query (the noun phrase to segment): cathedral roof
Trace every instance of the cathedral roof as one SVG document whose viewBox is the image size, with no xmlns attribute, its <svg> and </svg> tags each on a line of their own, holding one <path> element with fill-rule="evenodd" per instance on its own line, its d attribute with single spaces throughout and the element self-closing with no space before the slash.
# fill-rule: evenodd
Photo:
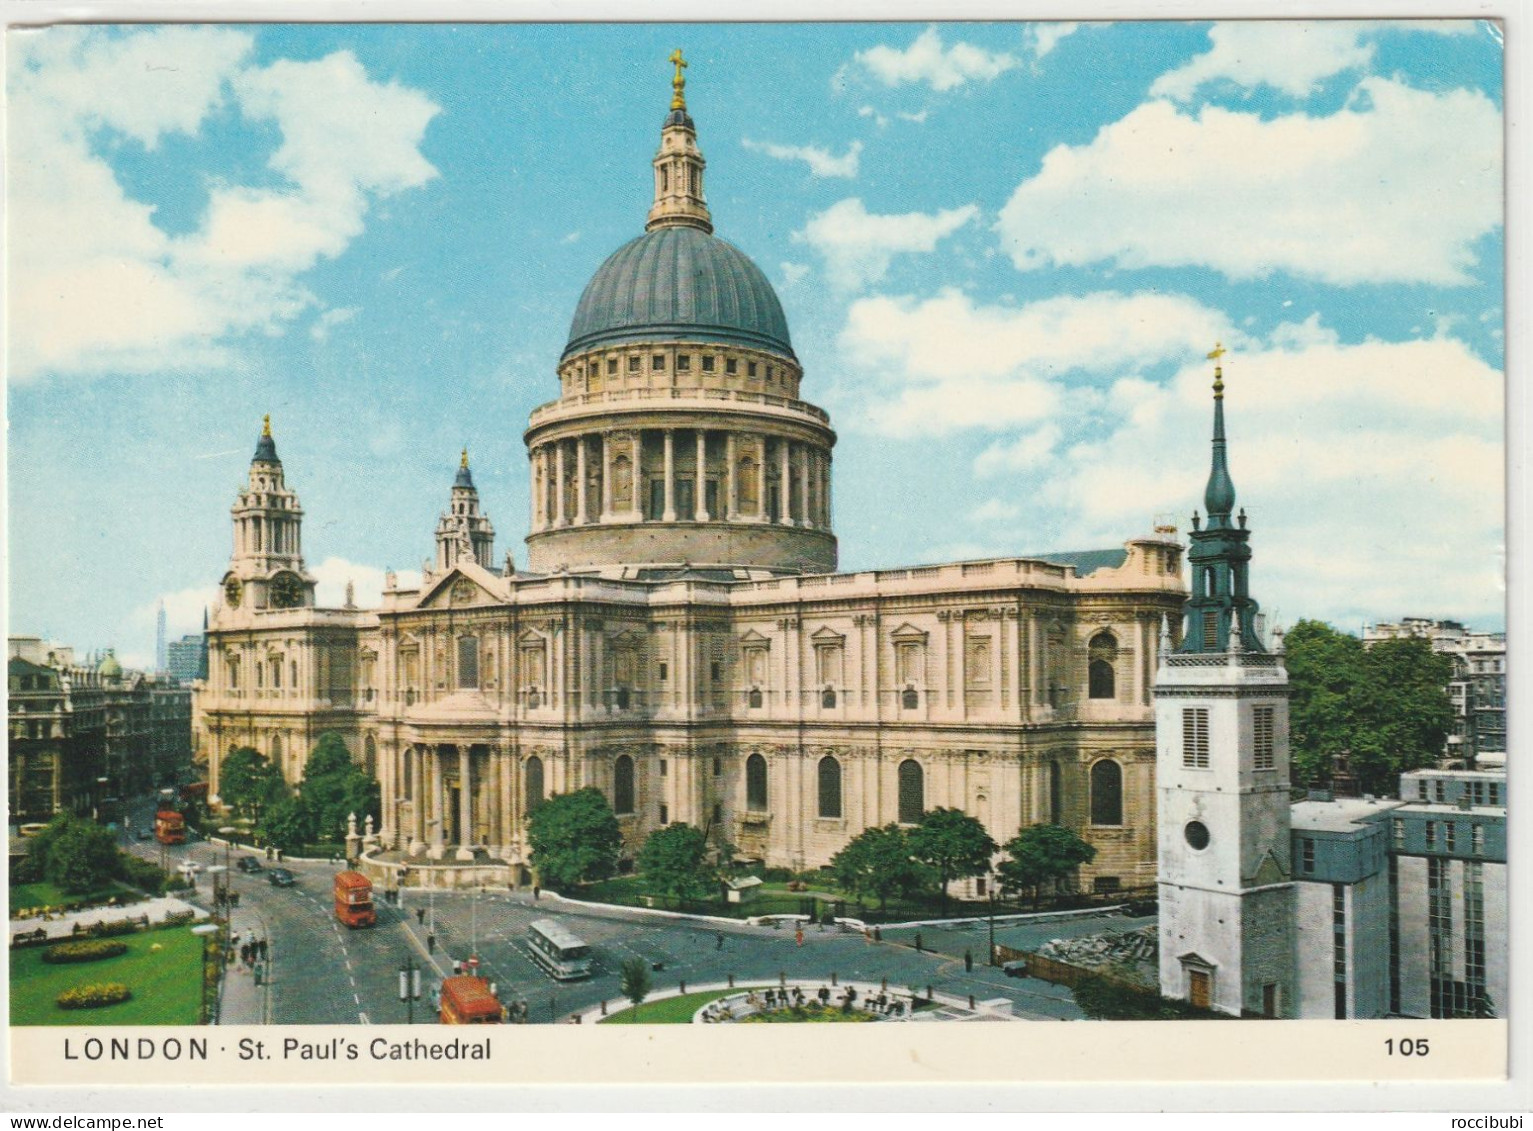
<svg viewBox="0 0 1533 1131">
<path fill-rule="evenodd" d="M 732 343 L 794 357 L 787 323 L 780 301 L 762 270 L 738 248 L 712 235 L 692 227 L 659 227 L 622 246 L 603 263 L 587 286 L 576 309 L 564 355 L 598 346 L 681 338 Z"/>
</svg>

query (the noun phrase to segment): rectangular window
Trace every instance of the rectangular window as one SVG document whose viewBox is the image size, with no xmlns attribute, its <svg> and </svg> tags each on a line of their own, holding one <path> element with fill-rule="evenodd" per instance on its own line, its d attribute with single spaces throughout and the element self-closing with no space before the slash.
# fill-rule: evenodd
<svg viewBox="0 0 1533 1131">
<path fill-rule="evenodd" d="M 1205 769 L 1209 767 L 1208 708 L 1184 708 L 1183 713 L 1183 767 Z"/>
<path fill-rule="evenodd" d="M 1218 619 L 1217 612 L 1212 610 L 1205 610 L 1202 619 L 1202 646 L 1206 649 L 1215 649 L 1218 645 Z"/>
<path fill-rule="evenodd" d="M 714 355 L 703 355 L 701 361 L 702 372 L 711 373 L 715 371 L 715 359 Z"/>
<path fill-rule="evenodd" d="M 666 357 L 662 354 L 656 354 L 652 356 L 651 368 L 655 372 L 665 372 L 666 368 Z"/>
<path fill-rule="evenodd" d="M 737 359 L 731 358 L 725 359 L 725 373 L 728 375 L 734 375 L 737 373 L 738 365 Z"/>
<path fill-rule="evenodd" d="M 676 370 L 679 372 L 685 372 L 690 371 L 690 365 L 691 359 L 690 355 L 680 354 L 677 358 Z"/>
<path fill-rule="evenodd" d="M 662 802 L 659 806 L 659 824 L 663 826 L 669 824 L 669 819 L 668 806 Z"/>
<path fill-rule="evenodd" d="M 1302 869 L 1306 874 L 1315 872 L 1316 856 L 1315 841 L 1311 838 L 1303 838 L 1301 842 L 1301 851 Z"/>
<path fill-rule="evenodd" d="M 1471 827 L 1471 848 L 1474 855 L 1483 855 L 1485 846 L 1484 827 L 1480 825 L 1476 824 Z"/>
<path fill-rule="evenodd" d="M 666 777 L 668 772 L 668 764 L 666 759 L 660 759 L 658 763 L 659 769 L 659 775 L 662 777 Z"/>
<path fill-rule="evenodd" d="M 775 367 L 769 366 L 767 368 L 767 379 L 769 383 L 776 383 L 777 373 Z"/>
<path fill-rule="evenodd" d="M 754 361 L 747 362 L 747 376 L 750 378 L 757 378 L 758 374 L 758 363 Z"/>
<path fill-rule="evenodd" d="M 1403 819 L 1396 818 L 1392 820 L 1393 843 L 1397 847 L 1403 847 L 1405 843 L 1405 823 Z"/>
<path fill-rule="evenodd" d="M 1428 788 L 1428 782 L 1424 779 L 1418 780 L 1418 799 L 1423 802 L 1427 801 L 1429 797 Z"/>
<path fill-rule="evenodd" d="M 668 680 L 668 665 L 665 661 L 658 664 L 658 675 L 659 681 L 664 682 Z"/>
<path fill-rule="evenodd" d="M 1425 827 L 1425 841 L 1427 849 L 1435 849 L 1437 844 L 1437 830 L 1438 822 L 1432 821 L 1427 821 Z"/>
<path fill-rule="evenodd" d="M 1445 782 L 1441 779 L 1434 781 L 1434 790 L 1435 802 L 1439 804 L 1446 804 L 1446 797 Z"/>
<path fill-rule="evenodd" d="M 638 373 L 641 369 L 641 358 L 637 355 L 631 355 L 628 359 L 628 364 L 627 368 L 629 373 Z"/>
<path fill-rule="evenodd" d="M 721 802 L 715 802 L 712 809 L 714 823 L 720 823 L 723 819 L 723 806 Z"/>
<path fill-rule="evenodd" d="M 1500 789 L 1499 784 L 1491 781 L 1488 785 L 1489 806 L 1494 807 L 1499 807 L 1500 803 Z"/>
<path fill-rule="evenodd" d="M 721 681 L 721 663 L 717 661 L 712 661 L 710 669 L 711 680 L 715 683 Z"/>
<path fill-rule="evenodd" d="M 663 479 L 652 479 L 650 483 L 650 505 L 648 518 L 653 521 L 661 520 L 664 514 L 665 498 L 665 485 Z"/>
<path fill-rule="evenodd" d="M 1456 822 L 1450 820 L 1444 823 L 1445 835 L 1445 847 L 1448 852 L 1454 852 L 1456 847 Z"/>
<path fill-rule="evenodd" d="M 720 776 L 722 773 L 722 759 L 716 756 L 713 760 L 713 769 L 712 767 L 713 776 Z"/>
<path fill-rule="evenodd" d="M 618 360 L 615 358 L 611 358 L 607 360 L 607 373 L 615 375 L 618 371 Z"/>
<path fill-rule="evenodd" d="M 1268 706 L 1256 706 L 1253 713 L 1253 765 L 1256 770 L 1272 770 L 1275 766 L 1275 743 L 1274 738 L 1275 708 Z"/>
</svg>

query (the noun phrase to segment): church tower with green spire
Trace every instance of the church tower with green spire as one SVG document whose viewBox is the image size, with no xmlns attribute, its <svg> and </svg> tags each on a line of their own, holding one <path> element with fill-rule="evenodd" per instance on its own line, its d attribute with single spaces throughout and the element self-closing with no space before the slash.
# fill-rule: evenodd
<svg viewBox="0 0 1533 1131">
<path fill-rule="evenodd" d="M 1249 594 L 1251 551 L 1243 510 L 1232 522 L 1236 496 L 1228 468 L 1220 346 L 1216 347 L 1212 462 L 1205 495 L 1206 525 L 1195 515 L 1188 559 L 1193 576 L 1181 645 L 1173 649 L 1168 625 L 1164 631 L 1155 688 L 1160 981 L 1162 994 L 1232 1015 L 1295 1017 L 1299 1006 L 1295 944 L 1295 895 L 1291 875 L 1287 678 L 1280 654 L 1267 652 L 1256 629 L 1257 602 Z"/>
</svg>

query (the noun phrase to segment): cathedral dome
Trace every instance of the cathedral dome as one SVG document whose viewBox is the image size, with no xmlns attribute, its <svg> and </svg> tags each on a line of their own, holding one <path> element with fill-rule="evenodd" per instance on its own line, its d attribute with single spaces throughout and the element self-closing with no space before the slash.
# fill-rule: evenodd
<svg viewBox="0 0 1533 1131">
<path fill-rule="evenodd" d="M 655 228 L 620 248 L 598 269 L 578 303 L 564 356 L 596 347 L 635 342 L 675 339 L 725 342 L 770 351 L 794 359 L 787 323 L 778 297 L 761 269 L 738 248 L 695 227 L 669 226 Z"/>
</svg>

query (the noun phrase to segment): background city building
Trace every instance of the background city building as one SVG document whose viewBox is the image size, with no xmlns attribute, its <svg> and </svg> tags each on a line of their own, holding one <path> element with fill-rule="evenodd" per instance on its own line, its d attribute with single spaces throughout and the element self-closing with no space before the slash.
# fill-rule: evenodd
<svg viewBox="0 0 1533 1131">
<path fill-rule="evenodd" d="M 1398 622 L 1382 622 L 1364 626 L 1362 638 L 1366 646 L 1380 640 L 1419 637 L 1430 640 L 1434 650 L 1452 657 L 1455 675 L 1448 688 L 1456 711 L 1454 729 L 1448 740 L 1445 757 L 1473 769 L 1482 760 L 1504 766 L 1506 750 L 1506 634 L 1474 631 L 1455 621 L 1408 617 Z"/>
</svg>

